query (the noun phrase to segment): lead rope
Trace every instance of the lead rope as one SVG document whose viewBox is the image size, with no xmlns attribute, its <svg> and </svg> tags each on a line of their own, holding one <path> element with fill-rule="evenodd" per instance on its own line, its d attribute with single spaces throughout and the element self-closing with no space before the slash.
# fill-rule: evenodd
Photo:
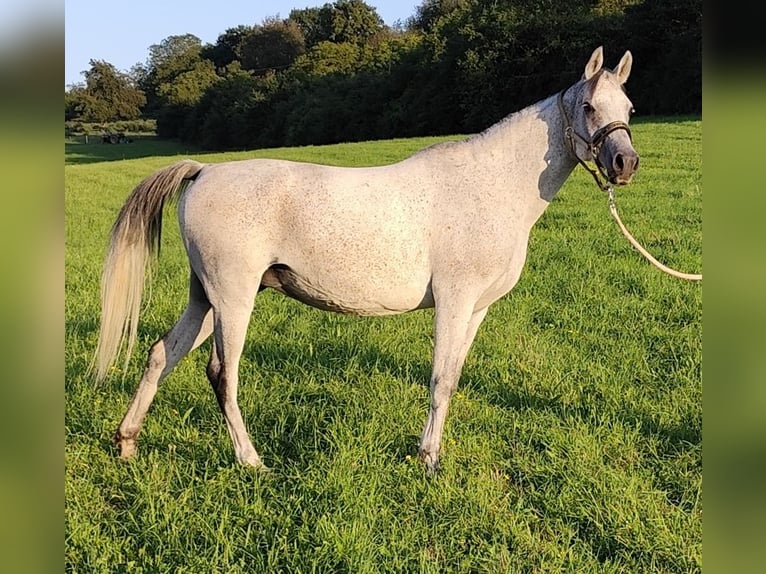
<svg viewBox="0 0 766 574">
<path fill-rule="evenodd" d="M 558 104 L 565 121 L 565 135 L 571 151 L 580 165 L 584 167 L 592 176 L 600 189 L 608 193 L 608 203 L 610 212 L 617 223 L 622 233 L 631 244 L 637 250 L 651 263 L 659 269 L 672 276 L 686 280 L 695 281 L 702 281 L 702 274 L 692 274 L 679 272 L 661 263 L 655 258 L 632 236 L 623 223 L 617 211 L 614 195 L 614 190 L 612 186 L 603 182 L 599 176 L 604 174 L 600 173 L 601 167 L 597 161 L 598 170 L 592 168 L 580 158 L 575 149 L 574 137 L 576 136 L 584 142 L 588 147 L 595 160 L 597 155 L 593 152 L 593 145 L 575 132 L 570 123 L 563 104 L 563 91 L 558 94 Z"/>
<path fill-rule="evenodd" d="M 655 258 L 632 236 L 623 223 L 617 211 L 616 204 L 614 198 L 614 190 L 610 185 L 607 190 L 609 207 L 611 214 L 616 221 L 621 231 L 631 244 L 635 248 L 651 263 L 664 272 L 675 277 L 692 281 L 702 281 L 702 274 L 692 274 L 679 272 L 661 263 Z"/>
</svg>

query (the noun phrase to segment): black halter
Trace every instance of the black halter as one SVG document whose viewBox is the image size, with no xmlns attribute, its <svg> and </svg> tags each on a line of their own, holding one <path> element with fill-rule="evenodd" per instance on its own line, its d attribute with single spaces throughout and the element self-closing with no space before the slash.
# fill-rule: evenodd
<svg viewBox="0 0 766 574">
<path fill-rule="evenodd" d="M 632 142 L 632 136 L 631 131 L 627 123 L 618 120 L 609 123 L 595 131 L 590 140 L 582 136 L 575 131 L 571 124 L 563 102 L 564 90 L 558 93 L 558 104 L 564 120 L 565 126 L 565 139 L 570 150 L 577 160 L 594 178 L 597 184 L 604 192 L 610 190 L 610 185 L 602 182 L 599 177 L 599 172 L 608 181 L 609 177 L 605 168 L 600 161 L 599 156 L 601 147 L 606 138 L 613 132 L 617 130 L 623 130 L 627 132 L 629 138 Z M 576 137 L 585 145 L 598 169 L 598 171 L 594 170 L 583 161 L 576 152 L 574 138 Z"/>
</svg>

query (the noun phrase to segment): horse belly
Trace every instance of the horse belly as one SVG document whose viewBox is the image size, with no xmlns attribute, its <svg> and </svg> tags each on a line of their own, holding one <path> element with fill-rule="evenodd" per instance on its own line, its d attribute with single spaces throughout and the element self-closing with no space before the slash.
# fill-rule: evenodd
<svg viewBox="0 0 766 574">
<path fill-rule="evenodd" d="M 261 281 L 261 287 L 272 288 L 303 303 L 321 309 L 346 314 L 372 316 L 396 314 L 433 306 L 433 300 L 428 282 L 419 281 L 407 282 L 395 281 L 380 285 L 369 274 L 354 274 L 345 269 L 338 269 L 337 273 L 345 274 L 342 282 L 331 278 L 323 279 L 282 264 L 274 264 L 264 274 Z"/>
</svg>

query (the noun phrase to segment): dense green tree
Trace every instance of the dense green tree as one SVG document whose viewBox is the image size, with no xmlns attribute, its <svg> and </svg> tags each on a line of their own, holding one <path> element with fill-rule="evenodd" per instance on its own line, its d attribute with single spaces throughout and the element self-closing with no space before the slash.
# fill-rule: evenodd
<svg viewBox="0 0 766 574">
<path fill-rule="evenodd" d="M 361 46 L 361 59 L 362 67 L 366 70 L 377 70 L 391 73 L 402 61 L 408 55 L 418 48 L 422 40 L 422 35 L 412 31 L 394 30 L 384 30 L 372 37 Z"/>
<path fill-rule="evenodd" d="M 90 60 L 90 69 L 84 72 L 85 84 L 72 88 L 65 99 L 66 107 L 65 114 L 71 119 L 78 119 L 88 122 L 106 122 L 124 120 L 132 120 L 141 117 L 141 108 L 146 103 L 146 99 L 142 91 L 135 86 L 129 75 L 119 71 L 110 63 L 99 60 Z"/>
<path fill-rule="evenodd" d="M 618 58 L 625 49 L 632 50 L 636 64 L 628 89 L 639 113 L 687 113 L 701 110 L 701 0 L 571 0 L 565 3 L 555 0 L 423 0 L 404 28 L 388 29 L 373 8 L 361 0 L 337 0 L 317 7 L 292 10 L 286 20 L 271 18 L 259 25 L 230 28 L 213 45 L 202 46 L 194 35 L 172 36 L 151 47 L 148 62 L 135 67 L 127 79 L 144 90 L 148 101 L 144 111 L 158 119 L 159 133 L 222 149 L 347 141 L 384 137 L 473 132 L 571 83 L 581 75 L 582 64 L 597 45 L 604 45 L 608 58 Z M 93 117 L 100 109 L 84 86 L 71 88 L 66 97 L 66 115 L 70 118 L 88 109 Z"/>
<path fill-rule="evenodd" d="M 363 43 L 369 38 L 375 35 L 384 28 L 384 24 L 374 7 L 370 6 L 361 0 L 337 0 L 333 4 L 328 3 L 319 8 L 309 8 L 291 11 L 289 19 L 297 24 L 303 32 L 307 49 L 322 42 L 347 43 Z"/>
<path fill-rule="evenodd" d="M 270 71 L 286 69 L 302 54 L 306 51 L 304 36 L 302 31 L 298 24 L 290 20 L 282 20 L 275 18 L 271 18 L 264 21 L 262 25 L 256 27 L 243 37 L 240 49 L 240 61 L 244 69 L 250 70 L 259 75 L 264 75 Z"/>
<path fill-rule="evenodd" d="M 267 99 L 263 93 L 259 93 L 261 81 L 243 68 L 235 60 L 222 71 L 222 77 L 213 85 L 208 88 L 185 123 L 179 135 L 185 140 L 192 141 L 208 149 L 228 149 L 252 145 L 255 139 L 250 132 L 252 125 L 248 118 L 259 102 Z"/>
<path fill-rule="evenodd" d="M 190 62 L 199 60 L 202 47 L 200 39 L 191 33 L 182 35 L 175 35 L 167 37 L 158 44 L 150 45 L 149 50 L 148 68 L 159 76 L 172 76 L 180 70 L 188 68 Z"/>
<path fill-rule="evenodd" d="M 158 85 L 156 93 L 160 96 L 164 105 L 177 106 L 188 106 L 196 104 L 208 88 L 218 81 L 219 77 L 216 73 L 213 63 L 207 60 L 200 59 L 194 62 L 190 62 L 185 70 L 178 70 L 177 74 Z"/>
<path fill-rule="evenodd" d="M 199 38 L 190 34 L 176 36 L 170 36 L 158 44 L 149 47 L 149 58 L 140 73 L 142 85 L 147 95 L 147 113 L 157 119 L 158 134 L 164 137 L 179 137 L 184 129 L 185 124 L 193 113 L 194 106 L 200 101 L 206 90 L 219 80 L 213 61 L 202 58 L 202 46 Z"/>
<path fill-rule="evenodd" d="M 625 9 L 641 2 L 643 0 L 597 0 L 593 8 L 594 15 L 603 17 L 604 16 L 620 16 L 624 15 Z"/>
<path fill-rule="evenodd" d="M 209 68 L 200 64 L 202 46 L 199 38 L 190 34 L 175 36 L 169 36 L 161 42 L 149 47 L 149 57 L 145 65 L 141 81 L 141 86 L 147 95 L 147 112 L 151 115 L 158 115 L 161 109 L 169 104 L 179 103 L 172 98 L 178 97 L 179 101 L 188 102 L 199 99 L 205 86 L 209 85 L 210 76 L 207 72 Z M 187 77 L 183 87 L 177 90 L 171 86 L 180 76 L 191 72 L 192 78 Z M 202 82 L 194 82 L 195 71 L 199 73 Z M 197 85 L 196 94 L 190 93 Z"/>
<path fill-rule="evenodd" d="M 383 21 L 375 9 L 361 0 L 338 0 L 332 5 L 331 30 L 330 41 L 341 43 L 347 42 L 362 43 L 374 36 L 383 29 Z M 322 9 L 326 11 L 326 4 Z"/>
<path fill-rule="evenodd" d="M 448 17 L 457 11 L 465 10 L 471 0 L 424 0 L 421 5 L 417 6 L 415 14 L 407 21 L 408 28 L 417 29 L 427 32 L 432 32 L 439 24 L 442 19 Z"/>
<path fill-rule="evenodd" d="M 240 25 L 236 27 L 227 29 L 224 33 L 218 36 L 216 43 L 212 45 L 208 44 L 201 49 L 201 57 L 211 61 L 215 65 L 216 69 L 223 69 L 235 61 L 240 61 L 242 57 L 242 45 L 244 41 L 253 31 L 253 26 Z"/>
<path fill-rule="evenodd" d="M 625 9 L 625 34 L 639 65 L 631 78 L 631 94 L 638 112 L 652 114 L 671 114 L 701 112 L 702 90 L 702 0 L 678 0 L 671 2 L 660 0 L 645 0 Z"/>
<path fill-rule="evenodd" d="M 360 67 L 360 49 L 358 45 L 350 42 L 338 43 L 324 41 L 314 46 L 305 54 L 296 60 L 294 70 L 305 77 L 313 77 L 331 74 L 349 74 Z"/>
<path fill-rule="evenodd" d="M 82 115 L 82 103 L 86 97 L 85 86 L 82 82 L 68 86 L 68 90 L 65 90 L 65 121 L 79 120 Z"/>
<path fill-rule="evenodd" d="M 320 15 L 321 11 L 321 7 L 311 7 L 303 9 L 294 9 L 290 12 L 288 20 L 296 24 L 302 31 L 306 48 L 312 47 L 321 41 L 325 41 L 329 39 L 329 32 L 323 28 L 323 22 Z"/>
</svg>

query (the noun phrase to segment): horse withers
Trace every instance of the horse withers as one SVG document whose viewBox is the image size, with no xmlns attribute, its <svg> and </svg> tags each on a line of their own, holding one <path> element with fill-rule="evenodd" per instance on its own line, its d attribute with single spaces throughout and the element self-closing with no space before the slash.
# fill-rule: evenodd
<svg viewBox="0 0 766 574">
<path fill-rule="evenodd" d="M 467 140 L 439 144 L 420 151 L 398 163 L 379 167 L 345 168 L 286 161 L 257 159 L 206 165 L 187 159 L 158 171 L 140 183 L 125 202 L 114 224 L 102 279 L 102 316 L 96 359 L 96 379 L 103 380 L 127 341 L 127 362 L 135 340 L 146 267 L 159 245 L 163 205 L 177 198 L 181 234 L 190 264 L 189 302 L 178 322 L 150 349 L 143 376 L 115 436 L 122 458 L 134 455 L 141 425 L 160 382 L 182 358 L 213 334 L 207 374 L 223 414 L 238 462 L 262 468 L 263 464 L 246 430 L 237 401 L 238 367 L 256 294 L 268 287 L 319 309 L 358 315 L 388 315 L 435 307 L 430 409 L 419 444 L 419 455 L 429 470 L 437 469 L 445 419 L 467 352 L 491 304 L 514 288 L 524 264 L 530 230 L 578 162 L 595 162 L 602 175 L 613 184 L 628 184 L 639 164 L 627 124 L 633 108 L 624 90 L 633 62 L 627 51 L 614 69 L 603 68 L 603 48 L 597 48 L 587 62 L 581 79 L 566 90 L 517 112 Z"/>
</svg>

